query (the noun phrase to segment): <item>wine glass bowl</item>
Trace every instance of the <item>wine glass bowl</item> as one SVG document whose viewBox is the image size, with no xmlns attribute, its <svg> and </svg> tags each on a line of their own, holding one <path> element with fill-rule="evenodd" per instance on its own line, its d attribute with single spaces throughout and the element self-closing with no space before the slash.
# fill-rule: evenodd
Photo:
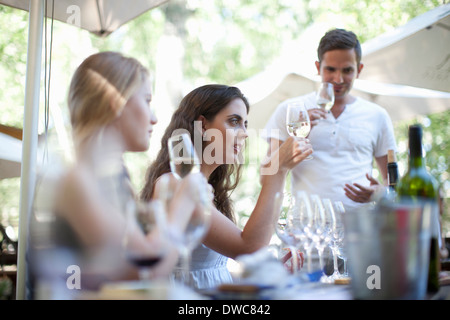
<svg viewBox="0 0 450 320">
<path fill-rule="evenodd" d="M 295 246 L 299 243 L 294 234 L 295 223 L 295 214 L 292 209 L 291 204 L 290 195 L 286 193 L 283 195 L 277 192 L 275 201 L 276 203 L 276 210 L 280 209 L 280 213 L 278 219 L 276 223 L 276 233 L 279 239 L 284 243 L 289 246 Z"/>
<path fill-rule="evenodd" d="M 295 138 L 306 138 L 309 134 L 311 130 L 311 125 L 309 115 L 307 110 L 305 106 L 302 102 L 292 102 L 287 105 L 286 120 L 286 125 L 287 131 L 289 135 Z M 308 156 L 305 160 L 309 160 L 314 158 L 312 156 Z"/>
<path fill-rule="evenodd" d="M 333 83 L 323 82 L 319 85 L 319 87 L 316 94 L 316 102 L 319 107 L 329 112 L 332 108 L 335 100 Z"/>
<path fill-rule="evenodd" d="M 170 159 L 170 167 L 172 172 L 176 178 L 181 179 L 190 173 L 199 172 L 200 170 L 200 162 L 191 140 L 189 133 L 181 133 L 183 134 L 172 135 L 168 140 L 168 148 Z"/>
<path fill-rule="evenodd" d="M 124 247 L 126 258 L 132 264 L 139 269 L 139 276 L 141 280 L 149 280 L 152 276 L 152 268 L 162 260 L 166 253 L 168 246 L 167 240 L 165 237 L 165 231 L 166 225 L 165 218 L 165 214 L 162 203 L 158 200 L 146 201 L 137 201 L 131 200 L 127 203 L 126 210 L 126 229 L 124 239 Z"/>
<path fill-rule="evenodd" d="M 310 120 L 308 113 L 305 107 L 302 103 L 298 102 L 294 102 L 289 104 L 287 108 L 286 123 L 288 133 L 290 136 L 297 137 L 306 138 L 309 134 L 311 129 Z"/>
<path fill-rule="evenodd" d="M 288 248 L 283 247 L 283 250 L 288 249 L 292 255 L 292 259 L 291 264 L 293 273 L 295 273 L 300 269 L 298 269 L 301 264 L 298 260 L 297 253 L 296 253 L 300 244 L 300 239 L 298 236 L 299 228 L 298 214 L 292 206 L 291 195 L 287 192 L 283 194 L 278 192 L 275 196 L 275 210 L 279 211 L 279 216 L 276 222 L 275 226 L 276 234 L 281 241 L 283 246 L 284 244 Z"/>
</svg>

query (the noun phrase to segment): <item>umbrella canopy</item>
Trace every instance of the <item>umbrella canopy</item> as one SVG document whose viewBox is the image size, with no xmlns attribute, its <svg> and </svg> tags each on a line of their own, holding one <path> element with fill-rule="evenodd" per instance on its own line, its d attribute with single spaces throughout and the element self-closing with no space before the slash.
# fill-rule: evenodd
<svg viewBox="0 0 450 320">
<path fill-rule="evenodd" d="M 169 0 L 135 0 L 131 1 L 117 0 L 54 0 L 54 19 L 64 22 L 89 31 L 100 36 L 107 36 L 124 24 L 151 9 L 160 5 Z M 29 0 L 0 0 L 0 3 L 16 8 L 28 11 L 30 5 Z M 52 17 L 53 1 L 47 0 L 47 17 Z"/>
<path fill-rule="evenodd" d="M 363 61 L 365 66 L 360 78 L 379 82 L 400 84 L 442 91 L 450 92 L 450 2 L 410 20 L 407 24 L 364 43 L 363 48 Z"/>
<path fill-rule="evenodd" d="M 22 145 L 21 141 L 6 134 L 0 133 L 0 179 L 10 178 L 15 177 L 19 177 L 21 172 Z"/>
</svg>

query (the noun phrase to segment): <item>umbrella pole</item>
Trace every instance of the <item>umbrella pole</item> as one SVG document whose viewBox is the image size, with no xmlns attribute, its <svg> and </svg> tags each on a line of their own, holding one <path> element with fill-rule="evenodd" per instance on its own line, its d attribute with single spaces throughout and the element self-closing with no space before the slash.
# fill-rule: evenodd
<svg viewBox="0 0 450 320">
<path fill-rule="evenodd" d="M 17 265 L 17 277 L 16 298 L 21 300 L 26 298 L 25 288 L 26 282 L 26 258 L 29 216 L 31 211 L 33 201 L 36 176 L 37 147 L 40 88 L 41 65 L 43 29 L 44 9 L 45 0 L 30 0 L 27 61 L 24 112 L 23 135 L 21 175 L 20 194 L 19 217 L 19 231 Z"/>
</svg>

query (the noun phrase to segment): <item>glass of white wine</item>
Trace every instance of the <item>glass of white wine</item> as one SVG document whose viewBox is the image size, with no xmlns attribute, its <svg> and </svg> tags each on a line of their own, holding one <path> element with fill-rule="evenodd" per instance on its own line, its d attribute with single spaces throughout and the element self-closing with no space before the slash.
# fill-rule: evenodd
<svg viewBox="0 0 450 320">
<path fill-rule="evenodd" d="M 335 97 L 334 96 L 334 88 L 332 83 L 324 82 L 322 83 L 321 83 L 318 89 L 316 96 L 316 102 L 319 107 L 329 112 L 332 108 L 334 104 Z"/>
<path fill-rule="evenodd" d="M 286 123 L 288 134 L 293 137 L 306 138 L 309 134 L 311 129 L 311 125 L 309 116 L 306 108 L 302 102 L 293 102 L 288 104 L 286 118 Z M 309 160 L 314 158 L 312 156 L 308 156 L 305 160 Z"/>
</svg>

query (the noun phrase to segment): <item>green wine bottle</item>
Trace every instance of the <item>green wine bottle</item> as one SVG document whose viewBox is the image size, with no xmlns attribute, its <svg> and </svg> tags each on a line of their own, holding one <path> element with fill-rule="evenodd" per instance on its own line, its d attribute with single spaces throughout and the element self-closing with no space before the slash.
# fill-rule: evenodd
<svg viewBox="0 0 450 320">
<path fill-rule="evenodd" d="M 430 253 L 430 257 L 428 275 L 427 292 L 435 292 L 439 290 L 439 282 L 438 280 L 440 268 L 439 249 L 440 230 L 438 208 L 438 186 L 437 182 L 432 175 L 427 172 L 425 165 L 425 160 L 422 154 L 422 129 L 420 125 L 411 125 L 409 128 L 409 165 L 406 173 L 397 184 L 396 190 L 398 197 L 408 197 L 417 200 L 430 203 L 432 208 L 430 226 L 431 230 Z"/>
</svg>

